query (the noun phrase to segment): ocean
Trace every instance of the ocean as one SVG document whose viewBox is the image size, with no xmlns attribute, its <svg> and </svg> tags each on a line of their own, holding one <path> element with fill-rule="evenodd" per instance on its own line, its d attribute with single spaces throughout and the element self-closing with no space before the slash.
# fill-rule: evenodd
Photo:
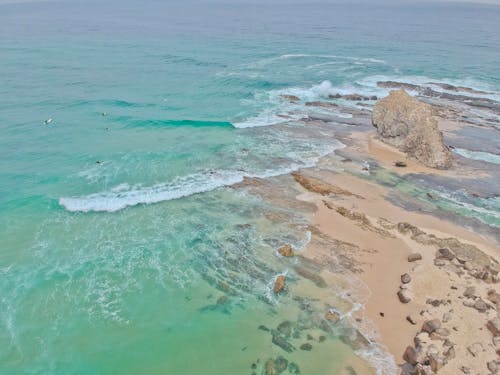
<svg viewBox="0 0 500 375">
<path fill-rule="evenodd" d="M 280 177 L 300 168 L 313 167 L 320 158 L 344 146 L 332 134 L 311 136 L 298 121 L 313 114 L 321 116 L 321 109 L 282 99 L 282 95 L 294 95 L 311 102 L 339 92 L 383 96 L 389 91 L 376 85 L 379 80 L 398 80 L 415 83 L 438 81 L 487 91 L 489 98 L 500 100 L 500 6 L 459 3 L 379 3 L 207 1 L 74 1 L 0 2 L 0 374 L 260 374 L 266 358 L 281 355 L 307 375 L 340 374 L 355 348 L 344 343 L 341 330 L 324 333 L 311 326 L 312 337 L 327 336 L 309 352 L 294 350 L 288 353 L 272 343 L 267 330 L 285 321 L 305 323 L 303 300 L 290 294 L 276 297 L 271 291 L 275 275 L 286 273 L 299 284 L 301 280 L 275 252 L 282 243 L 291 243 L 299 250 L 308 244 L 307 213 L 274 204 L 263 198 L 232 187 L 248 177 Z M 481 199 L 443 191 L 440 208 L 466 217 L 471 216 L 494 229 L 500 226 L 499 196 Z M 380 374 L 393 374 L 395 363 L 381 349 L 364 355 Z M 482 150 L 457 149 L 460 155 L 498 165 L 498 155 Z M 293 222 L 273 221 L 262 212 L 288 215 Z M 424 192 L 405 188 L 411 194 L 424 196 Z M 294 328 L 295 339 L 305 334 Z"/>
</svg>

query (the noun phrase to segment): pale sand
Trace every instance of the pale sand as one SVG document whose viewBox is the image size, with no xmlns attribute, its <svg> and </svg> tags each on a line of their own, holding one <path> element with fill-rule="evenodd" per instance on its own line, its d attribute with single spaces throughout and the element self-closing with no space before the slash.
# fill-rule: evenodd
<svg viewBox="0 0 500 375">
<path fill-rule="evenodd" d="M 489 176 L 488 174 L 477 170 L 462 166 L 448 170 L 440 170 L 426 167 L 397 149 L 386 144 L 379 140 L 374 132 L 359 132 L 352 133 L 351 137 L 355 142 L 351 149 L 357 153 L 361 154 L 374 159 L 384 168 L 392 172 L 402 175 L 416 173 L 432 174 L 436 175 L 461 178 L 476 178 Z M 396 161 L 401 161 L 405 162 L 407 166 L 403 168 L 394 166 Z"/>
<path fill-rule="evenodd" d="M 500 259 L 500 249 L 496 243 L 456 225 L 425 214 L 409 212 L 388 202 L 384 197 L 388 192 L 385 188 L 348 174 L 335 174 L 328 171 L 310 172 L 323 181 L 363 197 L 344 195 L 333 195 L 326 198 L 316 193 L 308 192 L 298 198 L 316 203 L 318 210 L 312 217 L 313 223 L 321 232 L 329 237 L 357 245 L 361 250 L 352 256 L 361 262 L 362 273 L 357 276 L 369 287 L 371 294 L 367 299 L 365 309 L 360 312 L 360 327 L 369 330 L 373 321 L 380 336 L 377 341 L 386 346 L 398 365 L 403 365 L 402 354 L 407 346 L 413 344 L 413 337 L 420 330 L 423 320 L 442 317 L 444 312 L 452 311 L 452 321 L 443 325 L 453 333 L 449 337 L 456 345 L 456 358 L 439 372 L 443 374 L 459 374 L 461 366 L 465 365 L 471 369 L 473 374 L 487 373 L 486 363 L 496 358 L 491 335 L 485 327 L 487 317 L 492 318 L 497 312 L 493 309 L 485 313 L 480 313 L 472 308 L 463 306 L 461 297 L 466 286 L 476 285 L 476 294 L 486 300 L 487 289 L 494 287 L 467 275 L 460 277 L 453 272 L 440 269 L 433 264 L 436 247 L 422 245 L 395 230 L 387 230 L 377 223 L 380 217 L 393 223 L 408 222 L 427 232 L 443 238 L 452 237 L 473 244 L 496 259 Z M 410 287 L 413 298 L 409 304 L 402 304 L 396 294 L 399 288 L 401 274 L 407 272 L 412 276 Z M 339 206 L 365 214 L 370 221 L 369 227 L 338 213 L 334 208 Z M 304 255 L 316 259 L 331 256 L 327 248 L 315 245 L 313 240 Z M 479 341 L 486 350 L 475 357 L 468 353 L 467 347 Z M 451 303 L 437 308 L 425 303 L 428 298 L 439 299 L 450 299 Z M 407 256 L 415 251 L 423 254 L 423 260 L 413 263 L 407 262 Z M 416 317 L 418 324 L 412 325 L 405 318 L 410 314 Z M 424 171 L 425 167 L 409 164 L 409 169 Z M 326 207 L 325 200 L 333 209 Z M 387 159 L 393 159 L 392 153 Z M 452 284 L 457 290 L 451 289 Z"/>
</svg>

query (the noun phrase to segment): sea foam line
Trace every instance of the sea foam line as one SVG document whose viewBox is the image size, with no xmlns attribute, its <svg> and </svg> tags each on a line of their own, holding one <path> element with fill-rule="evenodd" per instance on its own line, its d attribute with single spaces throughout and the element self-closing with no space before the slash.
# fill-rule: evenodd
<svg viewBox="0 0 500 375">
<path fill-rule="evenodd" d="M 214 190 L 226 186 L 230 186 L 242 182 L 245 177 L 252 178 L 267 178 L 287 174 L 302 168 L 312 167 L 324 156 L 331 153 L 337 149 L 345 146 L 339 142 L 334 146 L 330 146 L 316 156 L 309 158 L 305 161 L 293 163 L 286 167 L 278 169 L 267 169 L 260 172 L 250 173 L 246 171 L 222 170 L 214 170 L 197 173 L 177 178 L 170 182 L 157 184 L 149 187 L 144 187 L 140 185 L 134 186 L 127 184 L 121 184 L 110 190 L 79 197 L 63 197 L 59 199 L 59 204 L 69 211 L 76 212 L 114 212 L 130 206 L 141 204 L 150 204 L 177 199 Z"/>
</svg>

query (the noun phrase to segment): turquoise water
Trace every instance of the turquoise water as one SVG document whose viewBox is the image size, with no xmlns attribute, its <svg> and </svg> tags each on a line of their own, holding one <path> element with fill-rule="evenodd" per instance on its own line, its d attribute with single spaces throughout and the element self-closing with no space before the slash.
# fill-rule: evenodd
<svg viewBox="0 0 500 375">
<path fill-rule="evenodd" d="M 0 374 L 252 374 L 252 362 L 259 374 L 267 358 L 282 355 L 299 366 L 303 374 L 339 374 L 353 350 L 339 340 L 345 327 L 326 333 L 329 339 L 319 344 L 319 326 L 304 323 L 323 313 L 324 306 L 314 302 L 308 314 L 297 304 L 297 292 L 277 298 L 269 292 L 275 275 L 289 271 L 292 287 L 302 282 L 310 288 L 275 251 L 284 242 L 301 248 L 307 243 L 306 216 L 289 207 L 277 206 L 245 191 L 225 187 L 248 177 L 276 176 L 313 164 L 322 156 L 341 146 L 331 132 L 312 135 L 297 120 L 321 110 L 282 100 L 281 94 L 295 94 L 306 100 L 320 100 L 334 92 L 384 95 L 385 91 L 376 87 L 377 80 L 394 78 L 416 82 L 437 80 L 489 90 L 495 98 L 500 90 L 500 8 L 493 6 L 449 5 L 380 5 L 203 3 L 165 4 L 158 2 L 63 2 L 0 4 L 0 277 Z M 260 324 L 272 328 L 284 320 L 294 321 L 294 327 L 308 326 L 291 340 L 298 348 L 308 333 L 315 337 L 314 350 L 289 353 L 272 344 L 270 334 L 257 329 Z M 391 362 L 372 355 L 380 373 L 391 373 Z M 290 214 L 291 223 L 274 222 L 262 213 Z M 494 208 L 486 207 L 494 223 L 499 224 Z M 332 292 L 332 304 L 340 298 Z"/>
</svg>

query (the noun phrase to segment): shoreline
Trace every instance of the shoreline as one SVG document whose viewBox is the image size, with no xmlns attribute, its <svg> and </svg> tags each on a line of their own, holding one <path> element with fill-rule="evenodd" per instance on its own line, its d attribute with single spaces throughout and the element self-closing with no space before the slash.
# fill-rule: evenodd
<svg viewBox="0 0 500 375">
<path fill-rule="evenodd" d="M 311 214 L 312 240 L 302 255 L 313 260 L 333 255 L 326 249 L 314 244 L 314 236 L 325 236 L 357 246 L 361 250 L 350 254 L 358 264 L 359 269 L 356 276 L 370 289 L 362 310 L 354 314 L 354 320 L 359 328 L 372 341 L 384 348 L 393 356 L 398 367 L 398 373 L 406 373 L 403 354 L 426 320 L 440 318 L 450 310 L 454 312 L 453 322 L 460 325 L 452 335 L 457 358 L 466 358 L 473 373 L 481 373 L 481 364 L 494 360 L 496 355 L 492 345 L 487 349 L 491 349 L 479 359 L 470 358 L 468 337 L 473 337 L 487 346 L 491 339 L 489 331 L 484 328 L 487 320 L 477 319 L 475 310 L 462 305 L 461 295 L 467 287 L 473 285 L 478 292 L 486 298 L 490 285 L 472 280 L 462 280 L 460 275 L 454 275 L 448 270 L 444 270 L 434 264 L 436 246 L 418 243 L 396 229 L 397 223 L 408 223 L 431 235 L 441 238 L 453 237 L 464 243 L 476 246 L 488 256 L 498 260 L 500 251 L 495 239 L 479 235 L 451 221 L 445 221 L 426 213 L 411 212 L 388 201 L 386 197 L 390 189 L 346 172 L 337 173 L 321 168 L 321 163 L 316 167 L 297 172 L 311 183 L 305 186 L 303 181 L 298 181 L 305 192 L 296 198 L 316 205 L 316 212 Z M 412 280 L 410 284 L 412 299 L 408 304 L 401 303 L 397 296 L 401 281 L 401 275 L 409 273 Z M 457 374 L 463 366 L 458 359 L 453 359 L 439 372 L 445 374 Z M 386 145 L 381 145 L 391 155 L 369 154 L 382 165 L 399 152 Z M 431 306 L 426 299 L 440 300 L 453 296 L 457 298 L 448 306 Z M 431 169 L 410 164 L 404 173 L 433 173 Z M 408 263 L 408 256 L 416 252 L 422 254 L 422 261 Z M 321 188 L 331 186 L 332 194 L 321 194 Z M 373 139 L 373 135 L 365 133 L 364 140 L 369 144 Z M 463 322 L 470 320 L 475 323 L 462 328 Z M 320 184 L 320 189 L 315 191 L 315 183 Z M 407 318 L 411 317 L 414 322 L 410 323 Z M 494 318 L 492 312 L 487 317 Z"/>
</svg>

